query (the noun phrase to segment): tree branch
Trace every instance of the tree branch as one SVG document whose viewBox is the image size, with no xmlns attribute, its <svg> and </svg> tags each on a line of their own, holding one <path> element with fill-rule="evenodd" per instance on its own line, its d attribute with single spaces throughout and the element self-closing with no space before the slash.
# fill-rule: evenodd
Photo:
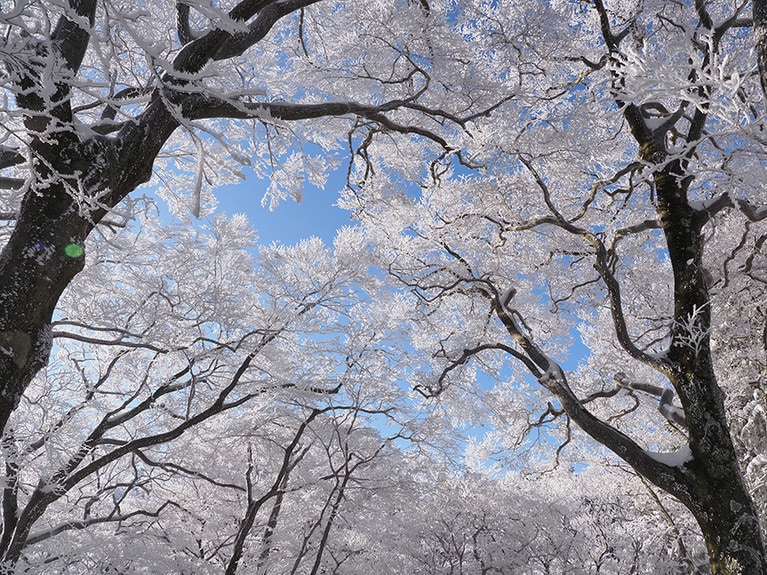
<svg viewBox="0 0 767 575">
<path fill-rule="evenodd" d="M 352 115 L 370 120 L 393 132 L 420 135 L 436 143 L 448 153 L 454 151 L 444 138 L 431 130 L 417 126 L 398 124 L 385 115 L 386 112 L 409 107 L 407 100 L 393 100 L 380 105 L 368 105 L 355 102 L 295 103 L 269 102 L 247 103 L 229 99 L 223 99 L 203 94 L 189 94 L 182 98 L 182 113 L 185 118 L 192 120 L 212 118 L 230 118 L 293 121 Z M 432 111 L 422 106 L 419 110 L 426 114 L 440 116 L 439 112 Z"/>
<path fill-rule="evenodd" d="M 528 357 L 509 346 L 501 343 L 489 343 L 485 344 L 481 344 L 470 349 L 464 349 L 458 359 L 451 361 L 448 367 L 444 368 L 437 380 L 436 389 L 434 389 L 430 386 L 416 385 L 413 389 L 426 398 L 432 398 L 441 394 L 445 388 L 445 381 L 447 377 L 452 371 L 461 366 L 466 364 L 472 357 L 486 350 L 500 350 L 514 357 L 525 364 L 528 369 L 534 370 L 535 366 Z"/>
<path fill-rule="evenodd" d="M 0 147 L 0 169 L 11 167 L 25 163 L 26 159 L 24 155 L 14 148 Z"/>
<path fill-rule="evenodd" d="M 167 506 L 173 506 L 181 508 L 178 504 L 172 501 L 166 501 L 154 511 L 142 510 L 137 510 L 124 514 L 117 514 L 100 517 L 91 517 L 81 520 L 71 520 L 40 532 L 31 534 L 26 541 L 26 545 L 34 545 L 56 536 L 64 532 L 72 530 L 81 530 L 93 525 L 111 523 L 119 523 L 135 517 L 145 517 L 158 518 Z"/>
<path fill-rule="evenodd" d="M 283 17 L 293 12 L 309 6 L 321 0 L 281 0 L 271 2 L 260 8 L 254 21 L 249 24 L 247 32 L 233 34 L 223 42 L 221 46 L 214 55 L 214 60 L 223 60 L 239 55 L 265 37 L 275 23 Z"/>
<path fill-rule="evenodd" d="M 623 433 L 599 419 L 586 409 L 583 404 L 572 391 L 562 368 L 535 343 L 532 338 L 521 330 L 514 316 L 519 313 L 509 307 L 510 297 L 505 295 L 505 301 L 500 298 L 494 298 L 494 310 L 511 337 L 536 366 L 531 372 L 541 384 L 557 398 L 566 414 L 585 432 L 593 438 L 613 451 L 640 473 L 665 490 L 678 496 L 684 494 L 689 496 L 685 478 L 685 473 L 681 468 L 668 466 L 654 459 L 632 439 Z"/>
<path fill-rule="evenodd" d="M 757 57 L 757 63 L 762 91 L 767 101 L 767 0 L 753 0 L 753 28 L 754 40 Z"/>
</svg>

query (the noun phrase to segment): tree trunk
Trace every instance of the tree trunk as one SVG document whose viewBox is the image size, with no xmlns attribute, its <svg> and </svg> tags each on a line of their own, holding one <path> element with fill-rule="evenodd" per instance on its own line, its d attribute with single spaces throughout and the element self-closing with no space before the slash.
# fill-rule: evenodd
<svg viewBox="0 0 767 575">
<path fill-rule="evenodd" d="M 58 300 L 65 288 L 84 265 L 83 241 L 91 227 L 78 216 L 72 199 L 61 184 L 40 191 L 27 194 L 23 203 L 20 216 L 10 240 L 0 254 L 0 292 L 2 299 L 0 310 L 0 430 L 4 428 L 27 386 L 36 373 L 47 364 L 51 345 L 50 322 Z"/>
<path fill-rule="evenodd" d="M 701 501 L 701 508 L 695 515 L 705 541 L 711 569 L 713 575 L 767 575 L 767 564 L 765 564 L 765 551 L 756 510 L 750 500 L 743 501 L 742 493 L 748 493 L 740 486 L 733 488 L 729 485 L 718 482 L 716 486 L 709 484 L 699 486 L 708 492 L 708 497 Z"/>
<path fill-rule="evenodd" d="M 684 371 L 693 375 L 688 381 L 674 382 L 686 413 L 693 460 L 686 464 L 687 479 L 686 498 L 680 497 L 696 518 L 706 543 L 713 575 L 767 575 L 767 557 L 756 507 L 744 482 L 737 455 L 730 436 L 722 392 L 717 383 L 707 342 L 694 355 L 688 350 L 679 354 L 671 352 L 684 367 Z"/>
<path fill-rule="evenodd" d="M 712 573 L 716 575 L 767 575 L 767 558 L 756 507 L 745 484 L 729 429 L 722 390 L 718 384 L 710 348 L 712 304 L 704 259 L 705 241 L 703 230 L 711 216 L 709 211 L 694 208 L 689 201 L 688 192 L 696 174 L 689 170 L 689 156 L 670 160 L 662 137 L 649 129 L 635 104 L 628 104 L 624 113 L 638 144 L 641 160 L 657 166 L 653 173 L 657 200 L 656 209 L 666 241 L 674 282 L 674 306 L 670 332 L 671 344 L 664 362 L 666 375 L 676 391 L 684 410 L 692 459 L 683 466 L 684 484 L 658 485 L 685 503 L 696 518 L 707 546 Z M 695 118 L 688 129 L 687 142 L 698 142 L 707 117 L 706 106 L 696 111 Z M 718 200 L 724 206 L 729 200 L 724 194 Z M 701 88 L 700 97 L 706 97 L 705 89 Z"/>
</svg>

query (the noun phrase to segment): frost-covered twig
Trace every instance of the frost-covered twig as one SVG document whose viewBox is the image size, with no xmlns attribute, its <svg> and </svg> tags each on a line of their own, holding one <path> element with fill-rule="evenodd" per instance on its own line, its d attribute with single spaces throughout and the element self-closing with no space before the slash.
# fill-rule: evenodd
<svg viewBox="0 0 767 575">
<path fill-rule="evenodd" d="M 694 350 L 696 355 L 700 353 L 701 347 L 708 339 L 711 333 L 712 328 L 704 318 L 703 312 L 706 306 L 699 306 L 695 305 L 690 313 L 685 317 L 675 322 L 674 337 L 674 345 L 688 347 Z"/>
</svg>

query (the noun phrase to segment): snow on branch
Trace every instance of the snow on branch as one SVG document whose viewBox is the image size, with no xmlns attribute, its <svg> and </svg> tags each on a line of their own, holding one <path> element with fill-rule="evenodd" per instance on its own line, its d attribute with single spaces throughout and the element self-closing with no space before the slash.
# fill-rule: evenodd
<svg viewBox="0 0 767 575">
<path fill-rule="evenodd" d="M 664 465 L 671 467 L 676 467 L 680 468 L 685 464 L 693 459 L 693 455 L 689 443 L 672 452 L 647 452 L 652 459 Z"/>
<path fill-rule="evenodd" d="M 658 409 L 662 416 L 671 423 L 684 429 L 688 428 L 687 427 L 684 410 L 672 404 L 676 393 L 670 388 L 666 388 L 648 383 L 644 382 L 630 381 L 624 372 L 616 372 L 614 378 L 619 385 L 625 389 L 636 391 L 641 391 L 647 394 L 659 398 L 659 404 Z"/>
</svg>

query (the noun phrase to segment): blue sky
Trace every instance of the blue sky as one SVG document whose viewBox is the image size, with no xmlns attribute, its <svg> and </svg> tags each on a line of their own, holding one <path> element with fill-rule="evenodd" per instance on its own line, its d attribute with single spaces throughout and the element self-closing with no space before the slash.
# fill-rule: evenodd
<svg viewBox="0 0 767 575">
<path fill-rule="evenodd" d="M 304 197 L 300 204 L 291 199 L 283 200 L 273 211 L 261 204 L 268 182 L 251 176 L 241 183 L 220 188 L 214 191 L 219 202 L 217 211 L 230 215 L 241 213 L 246 214 L 250 223 L 257 231 L 259 243 L 268 244 L 276 241 L 288 245 L 292 245 L 305 238 L 313 236 L 321 238 L 326 244 L 331 245 L 337 229 L 350 223 L 349 213 L 335 206 L 340 191 L 344 184 L 344 175 L 333 175 L 323 190 L 307 184 L 303 191 Z"/>
</svg>

